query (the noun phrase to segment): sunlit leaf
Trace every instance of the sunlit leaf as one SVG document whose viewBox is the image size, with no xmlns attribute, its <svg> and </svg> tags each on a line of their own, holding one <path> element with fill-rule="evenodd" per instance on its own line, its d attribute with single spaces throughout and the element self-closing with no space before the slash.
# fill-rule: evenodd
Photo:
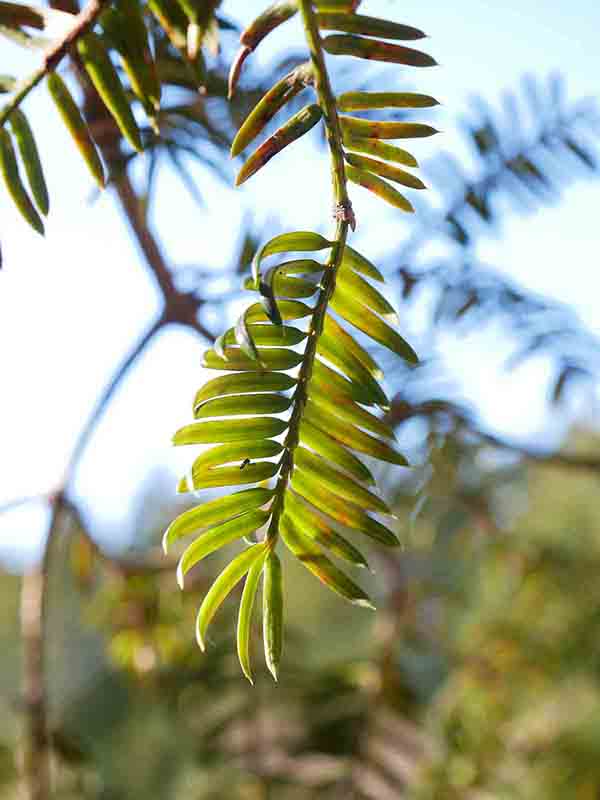
<svg viewBox="0 0 600 800">
<path fill-rule="evenodd" d="M 321 273 L 325 268 L 323 264 L 314 260 L 308 259 L 297 259 L 281 263 L 278 266 L 278 273 L 281 275 L 287 275 L 310 274 Z"/>
<path fill-rule="evenodd" d="M 215 397 L 222 396 L 242 394 L 249 392 L 255 392 L 284 391 L 296 385 L 295 379 L 287 375 L 274 372 L 258 372 L 245 372 L 217 377 L 207 382 L 196 394 L 193 405 L 195 415 L 203 403 Z M 273 330 L 278 330 L 270 326 L 261 326 Z"/>
<path fill-rule="evenodd" d="M 354 604 L 373 609 L 375 609 L 367 594 L 333 563 L 310 538 L 301 532 L 292 522 L 290 517 L 284 516 L 281 521 L 280 531 L 285 544 L 301 563 L 327 586 L 347 600 Z"/>
<path fill-rule="evenodd" d="M 317 355 L 326 360 L 341 370 L 350 381 L 361 388 L 370 401 L 383 407 L 389 407 L 389 401 L 385 393 L 377 381 L 372 375 L 354 355 L 337 342 L 335 338 L 323 333 L 319 338 L 317 349 Z"/>
<path fill-rule="evenodd" d="M 353 454 L 326 433 L 316 428 L 305 420 L 301 423 L 299 436 L 300 442 L 311 448 L 361 481 L 372 485 L 376 482 L 369 469 Z"/>
<path fill-rule="evenodd" d="M 294 526 L 302 533 L 319 544 L 325 547 L 333 554 L 356 566 L 363 568 L 369 567 L 367 561 L 359 550 L 336 531 L 323 517 L 319 515 L 297 495 L 290 492 L 286 498 L 285 514 L 289 516 Z"/>
<path fill-rule="evenodd" d="M 292 326 L 279 326 L 268 324 L 253 324 L 248 325 L 248 332 L 257 347 L 267 346 L 290 347 L 301 343 L 306 337 L 306 333 Z M 230 329 L 224 336 L 224 345 L 233 345 L 237 343 L 234 330 Z M 256 390 L 260 390 L 257 385 Z"/>
<path fill-rule="evenodd" d="M 350 501 L 363 508 L 384 513 L 389 512 L 389 508 L 384 501 L 343 473 L 334 468 L 323 458 L 302 447 L 297 447 L 294 453 L 294 467 L 310 473 L 339 496 Z"/>
<path fill-rule="evenodd" d="M 361 137 L 372 139 L 392 139 L 421 138 L 431 136 L 439 132 L 438 130 L 429 125 L 421 123 L 373 121 L 355 117 L 341 116 L 340 122 L 344 136 Z"/>
<path fill-rule="evenodd" d="M 341 287 L 336 287 L 331 303 L 331 308 L 343 318 L 376 341 L 385 346 L 409 363 L 418 364 L 418 356 L 406 341 L 390 326 L 366 307 L 352 297 Z"/>
<path fill-rule="evenodd" d="M 47 84 L 49 92 L 66 126 L 92 175 L 100 187 L 104 189 L 105 183 L 104 170 L 101 159 L 88 127 L 64 81 L 57 73 L 53 72 L 47 78 Z"/>
<path fill-rule="evenodd" d="M 205 651 L 205 639 L 208 626 L 221 605 L 227 596 L 258 559 L 264 555 L 264 545 L 260 543 L 252 546 L 238 555 L 220 574 L 216 579 L 204 599 L 199 610 L 196 623 L 196 639 L 201 649 Z"/>
<path fill-rule="evenodd" d="M 408 464 L 404 456 L 384 442 L 345 422 L 342 418 L 327 412 L 320 403 L 320 398 L 314 395 L 307 403 L 304 417 L 316 427 L 324 431 L 341 443 L 353 449 L 384 461 L 406 467 Z"/>
<path fill-rule="evenodd" d="M 380 380 L 384 377 L 383 372 L 378 364 L 372 356 L 329 314 L 325 314 L 323 333 L 328 336 L 335 339 L 342 347 L 353 355 L 369 372 L 376 380 Z"/>
<path fill-rule="evenodd" d="M 399 192 L 393 187 L 380 178 L 373 174 L 364 170 L 348 165 L 346 168 L 346 175 L 350 181 L 369 190 L 373 193 L 393 206 L 408 213 L 414 212 L 414 209 L 410 202 Z"/>
<path fill-rule="evenodd" d="M 0 128 L 0 171 L 8 191 L 15 205 L 25 220 L 40 234 L 44 235 L 44 225 L 27 192 L 21 178 L 14 149 L 10 135 L 6 130 Z"/>
<path fill-rule="evenodd" d="M 386 143 L 378 139 L 351 135 L 344 132 L 343 137 L 344 146 L 349 149 L 377 156 L 384 160 L 396 162 L 411 167 L 418 167 L 418 163 L 412 154 L 401 148 Z"/>
<path fill-rule="evenodd" d="M 397 323 L 399 322 L 398 317 L 393 306 L 388 302 L 378 290 L 373 287 L 359 275 L 355 272 L 351 270 L 340 270 L 336 284 L 354 296 L 360 298 L 360 302 L 379 314 Z"/>
<path fill-rule="evenodd" d="M 252 510 L 211 528 L 202 534 L 184 550 L 177 567 L 177 581 L 180 587 L 183 588 L 185 575 L 204 558 L 227 544 L 255 532 L 265 524 L 270 516 L 270 512 Z"/>
<path fill-rule="evenodd" d="M 334 243 L 324 238 L 322 235 L 309 231 L 297 231 L 292 233 L 281 234 L 271 239 L 257 251 L 252 264 L 252 275 L 255 287 L 259 285 L 260 268 L 262 261 L 269 256 L 284 252 L 293 252 L 316 251 L 331 248 Z"/>
<path fill-rule="evenodd" d="M 47 215 L 49 208 L 49 200 L 47 187 L 36 143 L 29 123 L 23 112 L 17 108 L 12 111 L 9 118 L 12 131 L 23 163 L 33 197 L 42 214 Z"/>
<path fill-rule="evenodd" d="M 379 282 L 384 282 L 383 274 L 366 258 L 348 245 L 346 244 L 342 258 L 341 269 L 350 268 L 363 275 Z"/>
<path fill-rule="evenodd" d="M 208 449 L 201 453 L 194 462 L 192 469 L 203 470 L 226 464 L 251 461 L 264 458 L 268 458 L 278 455 L 283 448 L 282 444 L 269 439 L 260 439 L 222 444 Z M 237 469 L 247 469 L 247 464 Z"/>
<path fill-rule="evenodd" d="M 253 488 L 244 490 L 206 502 L 196 507 L 189 509 L 178 516 L 168 527 L 163 537 L 162 544 L 165 553 L 173 543 L 181 538 L 201 529 L 226 521 L 247 511 L 256 509 L 264 505 L 272 499 L 274 491 L 263 488 Z"/>
<path fill-rule="evenodd" d="M 337 97 L 337 104 L 340 111 L 346 111 L 388 108 L 424 108 L 439 105 L 438 101 L 428 95 L 414 93 L 349 91 Z"/>
<path fill-rule="evenodd" d="M 265 561 L 263 569 L 263 633 L 265 660 L 268 668 L 276 682 L 277 681 L 283 643 L 283 583 L 281 563 L 276 553 L 271 551 Z"/>
<path fill-rule="evenodd" d="M 336 55 L 347 55 L 365 59 L 419 67 L 437 66 L 437 62 L 428 54 L 415 49 L 351 35 L 335 34 L 324 37 L 323 46 L 328 53 Z"/>
<path fill-rule="evenodd" d="M 391 427 L 382 419 L 369 412 L 361 406 L 354 402 L 342 402 L 337 398 L 333 398 L 322 393 L 312 398 L 319 406 L 343 420 L 377 434 L 377 435 L 394 441 L 396 437 Z"/>
<path fill-rule="evenodd" d="M 260 133 L 279 110 L 312 82 L 313 71 L 312 64 L 308 62 L 297 67 L 273 86 L 253 108 L 239 130 L 231 146 L 231 155 L 236 156 L 249 145 L 252 140 Z"/>
<path fill-rule="evenodd" d="M 421 190 L 426 188 L 425 184 L 417 177 L 403 170 L 372 158 L 351 154 L 346 154 L 347 163 L 356 168 L 362 171 L 367 171 L 388 179 L 412 189 Z"/>
<path fill-rule="evenodd" d="M 264 557 L 259 557 L 252 564 L 247 574 L 240 603 L 237 627 L 237 648 L 239 661 L 245 676 L 253 684 L 250 655 L 250 643 L 252 624 L 252 616 L 258 587 L 264 564 Z M 265 558 L 268 551 L 264 549 Z"/>
<path fill-rule="evenodd" d="M 138 127 L 128 99 L 119 77 L 99 36 L 92 32 L 88 32 L 85 36 L 79 39 L 77 43 L 77 48 L 85 68 L 101 98 L 115 120 L 125 138 L 136 151 L 141 151 L 143 147 Z"/>
<path fill-rule="evenodd" d="M 213 369 L 221 370 L 256 371 L 258 365 L 256 361 L 250 358 L 238 348 L 225 347 L 226 358 L 222 358 L 213 350 L 205 351 L 202 366 Z M 262 348 L 260 352 L 260 365 L 269 370 L 289 370 L 301 363 L 303 357 L 300 353 L 284 348 Z"/>
<path fill-rule="evenodd" d="M 315 508 L 343 525 L 366 536 L 383 545 L 397 547 L 400 543 L 396 536 L 386 527 L 359 508 L 326 490 L 319 481 L 312 478 L 309 474 L 298 471 L 293 475 L 292 488 L 297 492 Z"/>
<path fill-rule="evenodd" d="M 280 419 L 268 417 L 258 417 L 249 419 L 201 422 L 185 426 L 177 431 L 173 438 L 173 444 L 178 445 L 209 443 L 220 443 L 269 438 L 283 432 L 287 427 L 287 423 Z"/>
<path fill-rule="evenodd" d="M 365 387 L 348 380 L 341 375 L 330 368 L 318 359 L 316 359 L 313 366 L 313 370 L 311 378 L 311 393 L 315 391 L 322 394 L 328 394 L 335 398 L 344 398 L 367 405 L 376 405 L 377 401 Z"/>
<path fill-rule="evenodd" d="M 318 288 L 318 284 L 302 278 L 290 277 L 279 273 L 279 267 L 275 266 L 268 269 L 261 278 L 258 289 L 262 293 L 263 286 L 268 286 L 267 291 L 270 296 L 293 298 L 301 298 L 305 299 L 314 295 Z M 253 291 L 257 290 L 252 277 L 247 277 L 244 282 L 244 288 Z"/>
<path fill-rule="evenodd" d="M 267 461 L 260 461 L 247 464 L 242 468 L 237 466 L 228 467 L 208 468 L 193 467 L 192 474 L 193 487 L 190 484 L 188 477 L 181 479 L 178 485 L 178 492 L 182 493 L 197 490 L 227 486 L 238 486 L 261 482 L 267 480 L 275 475 L 279 468 L 277 464 Z"/>
<path fill-rule="evenodd" d="M 195 415 L 196 418 L 246 415 L 285 412 L 289 407 L 292 401 L 283 395 L 270 393 L 262 393 L 260 394 L 250 394 L 221 397 L 208 401 L 201 405 Z"/>
<path fill-rule="evenodd" d="M 336 30 L 368 36 L 378 36 L 385 39 L 404 40 L 417 40 L 425 38 L 426 34 L 422 31 L 413 27 L 396 23 L 386 20 L 358 14 L 330 13 L 321 13 L 316 16 L 319 27 L 328 30 Z"/>
<path fill-rule="evenodd" d="M 241 185 L 286 147 L 301 137 L 313 128 L 322 119 L 322 110 L 316 103 L 300 110 L 286 123 L 282 126 L 250 155 L 236 177 L 236 186 Z"/>
<path fill-rule="evenodd" d="M 300 301 L 292 300 L 278 300 L 277 307 L 279 312 L 283 320 L 292 320 L 301 319 L 311 315 L 313 311 L 310 307 Z M 257 322 L 270 321 L 264 307 L 261 303 L 255 303 L 249 307 L 246 317 L 247 322 Z"/>
</svg>

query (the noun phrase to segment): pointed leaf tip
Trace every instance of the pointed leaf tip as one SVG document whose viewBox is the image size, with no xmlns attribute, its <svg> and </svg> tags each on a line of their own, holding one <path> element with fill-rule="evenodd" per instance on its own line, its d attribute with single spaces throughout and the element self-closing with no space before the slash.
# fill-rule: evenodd
<svg viewBox="0 0 600 800">
<path fill-rule="evenodd" d="M 258 586 L 263 569 L 264 563 L 267 554 L 266 550 L 252 565 L 247 575 L 240 603 L 237 628 L 237 646 L 238 656 L 243 673 L 253 686 L 254 683 L 252 674 L 250 652 L 250 643 L 252 624 L 252 618 Z"/>
<path fill-rule="evenodd" d="M 264 142 L 250 155 L 240 170 L 236 178 L 235 185 L 239 186 L 247 180 L 283 149 L 298 139 L 313 128 L 322 118 L 322 111 L 319 105 L 313 104 L 303 108 L 299 111 Z"/>
<path fill-rule="evenodd" d="M 181 591 L 184 589 L 184 573 L 183 568 L 181 560 L 178 564 L 176 572 L 176 581 Z"/>
<path fill-rule="evenodd" d="M 214 616 L 224 601 L 233 589 L 250 569 L 253 565 L 264 553 L 265 549 L 263 543 L 258 543 L 244 550 L 235 557 L 231 562 L 218 576 L 205 596 L 198 612 L 196 624 L 196 637 L 199 645 L 204 651 L 205 633 Z"/>
<path fill-rule="evenodd" d="M 357 600 L 353 601 L 355 605 L 366 608 L 373 611 L 377 610 L 376 606 L 370 601 L 362 598 Z"/>
<path fill-rule="evenodd" d="M 11 137 L 7 131 L 0 127 L 0 171 L 12 200 L 23 217 L 40 235 L 44 235 L 44 226 L 40 216 L 34 206 L 22 182 Z"/>
<path fill-rule="evenodd" d="M 263 592 L 263 629 L 264 651 L 266 664 L 274 679 L 277 683 L 279 666 L 281 658 L 283 639 L 283 580 L 280 559 L 273 550 L 267 557 L 264 567 Z"/>
</svg>

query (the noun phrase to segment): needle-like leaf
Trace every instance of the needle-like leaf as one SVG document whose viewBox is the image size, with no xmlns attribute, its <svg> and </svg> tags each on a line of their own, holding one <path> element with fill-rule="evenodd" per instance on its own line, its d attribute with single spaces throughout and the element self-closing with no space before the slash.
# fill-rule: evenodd
<svg viewBox="0 0 600 800">
<path fill-rule="evenodd" d="M 219 575 L 204 599 L 198 613 L 196 625 L 196 638 L 201 649 L 205 651 L 205 639 L 208 626 L 221 605 L 231 591 L 250 569 L 264 554 L 264 545 L 260 543 L 252 546 L 240 553 Z"/>
<path fill-rule="evenodd" d="M 185 575 L 204 558 L 229 543 L 253 533 L 265 524 L 270 516 L 270 512 L 258 511 L 250 511 L 221 524 L 215 526 L 201 535 L 185 549 L 179 561 L 177 569 L 177 579 L 179 586 L 183 588 Z"/>
</svg>

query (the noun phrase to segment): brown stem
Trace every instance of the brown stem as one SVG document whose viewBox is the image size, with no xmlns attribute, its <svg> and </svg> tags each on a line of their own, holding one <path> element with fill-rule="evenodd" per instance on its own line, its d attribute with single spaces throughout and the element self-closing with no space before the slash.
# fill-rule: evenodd
<svg viewBox="0 0 600 800">
<path fill-rule="evenodd" d="M 165 299 L 174 294 L 176 290 L 174 286 L 172 276 L 158 244 L 142 214 L 140 203 L 127 173 L 123 172 L 114 182 L 114 187 L 128 224 L 144 256 L 146 263 L 153 275 Z"/>
<path fill-rule="evenodd" d="M 580 455 L 552 452 L 536 449 L 499 437 L 477 426 L 465 411 L 444 402 L 428 402 L 417 404 L 408 404 L 402 396 L 398 396 L 392 401 L 392 406 L 385 419 L 390 425 L 395 426 L 411 418 L 420 416 L 431 417 L 442 414 L 456 422 L 463 430 L 478 437 L 481 441 L 500 449 L 509 450 L 525 459 L 542 465 L 551 466 L 575 470 L 600 473 L 600 458 L 591 454 Z"/>
<path fill-rule="evenodd" d="M 50 741 L 47 714 L 47 693 L 44 658 L 44 638 L 46 623 L 46 605 L 50 546 L 59 528 L 64 502 L 63 496 L 60 492 L 54 499 L 52 516 L 41 561 L 37 568 L 23 576 L 21 589 L 20 616 L 22 643 L 22 688 L 25 713 L 25 735 L 23 759 L 23 788 L 27 800 L 49 800 L 51 793 L 50 758 Z"/>
</svg>

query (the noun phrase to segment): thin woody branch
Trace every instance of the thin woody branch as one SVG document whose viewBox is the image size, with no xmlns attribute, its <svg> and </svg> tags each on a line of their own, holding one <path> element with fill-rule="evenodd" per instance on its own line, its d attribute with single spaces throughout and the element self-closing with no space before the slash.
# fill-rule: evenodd
<svg viewBox="0 0 600 800">
<path fill-rule="evenodd" d="M 527 460 L 543 465 L 594 473 L 600 473 L 600 458 L 593 455 L 578 455 L 540 450 L 529 447 L 522 444 L 504 439 L 477 426 L 465 411 L 451 404 L 442 402 L 428 402 L 411 405 L 402 397 L 395 397 L 390 410 L 386 415 L 385 420 L 394 427 L 409 419 L 420 416 L 429 417 L 444 415 L 446 419 L 451 419 L 466 432 L 475 436 L 484 443 L 496 448 L 510 451 Z"/>
<path fill-rule="evenodd" d="M 51 795 L 50 772 L 50 740 L 48 731 L 46 685 L 44 665 L 44 646 L 47 594 L 49 570 L 49 558 L 52 544 L 61 527 L 63 513 L 70 506 L 65 493 L 94 430 L 116 390 L 133 364 L 163 323 L 162 317 L 148 329 L 119 367 L 98 401 L 80 435 L 69 462 L 62 487 L 52 498 L 52 514 L 40 564 L 35 569 L 24 576 L 21 593 L 21 629 L 23 640 L 23 661 L 22 676 L 26 715 L 25 752 L 23 762 L 23 780 L 27 800 L 49 800 Z"/>
<path fill-rule="evenodd" d="M 48 710 L 44 655 L 44 642 L 46 623 L 46 609 L 49 572 L 48 567 L 51 544 L 60 526 L 63 507 L 62 492 L 54 498 L 52 517 L 46 539 L 42 560 L 36 569 L 23 576 L 20 603 L 20 619 L 22 639 L 22 688 L 25 711 L 25 734 L 22 773 L 24 793 L 28 800 L 49 800 L 51 792 L 50 751 L 51 746 L 47 716 Z"/>
<path fill-rule="evenodd" d="M 68 463 L 63 482 L 63 488 L 66 492 L 69 487 L 76 470 L 93 433 L 105 412 L 107 407 L 115 393 L 134 364 L 164 323 L 162 316 L 153 322 L 142 335 L 114 372 L 112 377 L 99 397 L 92 411 L 80 433 Z"/>
</svg>

